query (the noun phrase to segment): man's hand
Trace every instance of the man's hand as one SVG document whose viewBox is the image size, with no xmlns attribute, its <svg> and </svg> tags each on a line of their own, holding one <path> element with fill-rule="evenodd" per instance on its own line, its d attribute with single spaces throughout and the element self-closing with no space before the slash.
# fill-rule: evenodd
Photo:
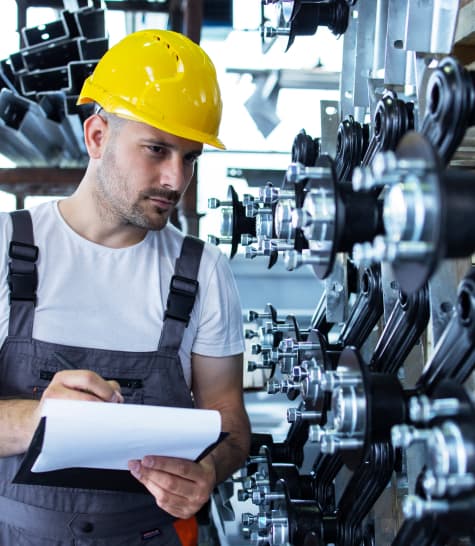
<svg viewBox="0 0 475 546">
<path fill-rule="evenodd" d="M 40 400 L 0 400 L 0 457 L 24 453 L 28 447 L 34 432 L 40 420 L 44 401 L 49 398 L 115 402 L 123 402 L 119 384 L 115 381 L 107 381 L 94 372 L 86 370 L 65 370 L 56 373 L 48 386 L 43 393 Z"/>
<path fill-rule="evenodd" d="M 120 386 L 116 381 L 112 380 L 107 381 L 96 373 L 88 370 L 64 370 L 56 373 L 41 397 L 41 402 L 48 398 L 113 402 L 123 402 L 123 398 L 120 392 Z"/>
<path fill-rule="evenodd" d="M 146 456 L 140 461 L 134 460 L 129 462 L 129 469 L 134 477 L 142 483 L 154 497 L 158 506 L 175 517 L 182 519 L 187 519 L 197 513 L 202 506 L 208 501 L 216 482 L 216 472 L 212 457 L 208 456 L 198 463 L 183 459 L 159 456 Z"/>
<path fill-rule="evenodd" d="M 50 383 L 43 393 L 39 403 L 35 410 L 33 417 L 35 429 L 39 422 L 41 415 L 43 403 L 47 399 L 62 399 L 92 401 L 114 402 L 121 403 L 125 400 L 120 392 L 120 386 L 115 380 L 106 380 L 93 371 L 87 370 L 64 370 L 56 373 L 53 377 Z"/>
</svg>

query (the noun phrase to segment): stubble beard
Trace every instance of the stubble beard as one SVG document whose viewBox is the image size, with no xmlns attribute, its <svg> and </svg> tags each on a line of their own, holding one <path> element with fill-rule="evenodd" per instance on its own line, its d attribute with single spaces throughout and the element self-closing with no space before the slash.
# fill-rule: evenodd
<svg viewBox="0 0 475 546">
<path fill-rule="evenodd" d="M 158 231 L 165 226 L 172 211 L 161 209 L 155 205 L 148 204 L 153 213 L 147 214 L 146 209 L 148 201 L 149 197 L 160 197 L 177 204 L 180 197 L 179 193 L 172 190 L 160 189 L 151 189 L 146 192 L 140 192 L 133 203 L 128 192 L 127 178 L 120 173 L 113 150 L 109 147 L 97 172 L 96 199 L 101 216 L 106 221 L 116 222 L 118 219 L 121 225 L 131 225 L 142 229 Z"/>
</svg>

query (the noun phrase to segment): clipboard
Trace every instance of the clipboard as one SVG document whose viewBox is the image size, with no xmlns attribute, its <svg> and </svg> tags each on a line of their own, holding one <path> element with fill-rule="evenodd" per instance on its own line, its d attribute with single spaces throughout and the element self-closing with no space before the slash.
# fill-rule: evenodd
<svg viewBox="0 0 475 546">
<path fill-rule="evenodd" d="M 89 468 L 85 466 L 77 466 L 45 471 L 37 471 L 31 470 L 44 450 L 48 420 L 52 416 L 44 415 L 41 419 L 28 449 L 12 482 L 16 484 L 41 485 L 48 486 L 126 492 L 134 493 L 149 494 L 148 490 L 126 470 L 106 468 Z M 217 440 L 205 446 L 203 451 L 194 459 L 197 463 L 229 435 L 225 432 L 219 432 Z M 91 404 L 91 402 L 68 401 L 77 404 Z M 141 456 L 154 454 L 149 452 Z M 173 411 L 173 407 L 168 409 Z"/>
</svg>

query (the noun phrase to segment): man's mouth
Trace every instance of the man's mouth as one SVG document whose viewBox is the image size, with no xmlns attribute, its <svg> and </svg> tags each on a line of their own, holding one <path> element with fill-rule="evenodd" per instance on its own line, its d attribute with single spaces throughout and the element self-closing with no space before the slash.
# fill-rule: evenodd
<svg viewBox="0 0 475 546">
<path fill-rule="evenodd" d="M 156 206 L 162 209 L 168 209 L 174 206 L 175 204 L 174 202 L 160 197 L 149 197 L 148 199 Z"/>
</svg>

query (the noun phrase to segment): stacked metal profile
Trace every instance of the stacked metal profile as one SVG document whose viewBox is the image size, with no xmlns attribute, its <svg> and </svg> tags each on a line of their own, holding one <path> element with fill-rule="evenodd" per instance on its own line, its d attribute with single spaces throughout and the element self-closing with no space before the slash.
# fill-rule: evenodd
<svg viewBox="0 0 475 546">
<path fill-rule="evenodd" d="M 83 141 L 82 121 L 91 110 L 91 106 L 76 106 L 76 101 L 84 80 L 93 70 L 98 60 L 108 48 L 108 39 L 105 28 L 105 10 L 86 7 L 73 11 L 63 10 L 58 19 L 44 25 L 21 29 L 24 47 L 0 62 L 0 152 L 17 166 L 28 167 L 58 166 L 65 167 L 83 166 L 87 158 Z"/>
</svg>

